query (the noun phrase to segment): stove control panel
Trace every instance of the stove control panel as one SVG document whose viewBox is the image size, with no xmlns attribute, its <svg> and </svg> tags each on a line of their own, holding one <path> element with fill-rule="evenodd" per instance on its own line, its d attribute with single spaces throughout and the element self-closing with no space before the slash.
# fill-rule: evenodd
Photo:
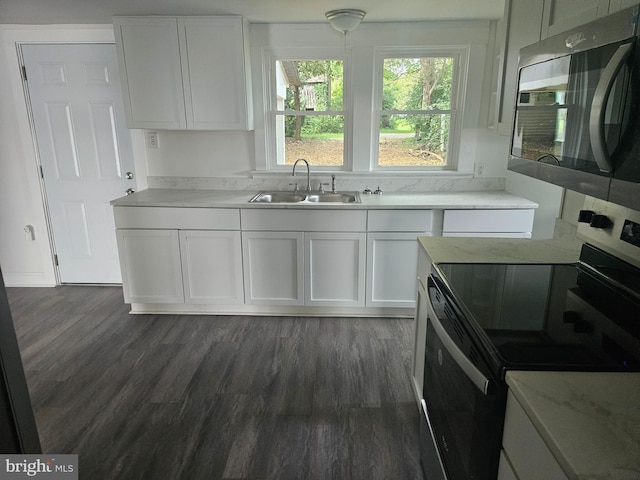
<svg viewBox="0 0 640 480">
<path fill-rule="evenodd" d="M 640 268 L 640 212 L 615 204 L 591 197 L 586 197 L 584 205 L 579 215 L 577 233 L 579 239 L 598 247 Z"/>
</svg>

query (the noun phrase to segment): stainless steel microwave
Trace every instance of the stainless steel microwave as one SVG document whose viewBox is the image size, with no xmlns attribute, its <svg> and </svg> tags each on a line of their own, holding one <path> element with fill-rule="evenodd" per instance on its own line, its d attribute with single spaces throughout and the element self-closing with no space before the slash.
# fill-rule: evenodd
<svg viewBox="0 0 640 480">
<path fill-rule="evenodd" d="M 509 169 L 548 182 L 635 209 L 640 211 L 640 68 L 639 5 L 624 10 L 521 49 L 520 56 Z"/>
</svg>

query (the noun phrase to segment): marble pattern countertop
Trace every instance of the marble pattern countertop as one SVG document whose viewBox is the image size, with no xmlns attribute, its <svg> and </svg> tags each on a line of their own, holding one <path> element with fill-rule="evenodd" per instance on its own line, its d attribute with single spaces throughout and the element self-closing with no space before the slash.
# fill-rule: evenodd
<svg viewBox="0 0 640 480">
<path fill-rule="evenodd" d="M 197 189 L 170 189 L 152 188 L 113 200 L 111 204 L 115 206 L 195 207 L 206 208 L 277 208 L 352 209 L 399 209 L 422 209 L 426 208 L 449 209 L 525 209 L 538 208 L 538 203 L 501 191 L 411 193 L 384 193 L 380 195 L 361 195 L 362 204 L 337 204 L 333 203 L 319 204 L 272 204 L 250 203 L 248 202 L 258 191 L 211 190 Z"/>
<path fill-rule="evenodd" d="M 628 480 L 640 478 L 640 373 L 554 372 L 509 371 L 506 376 L 507 384 L 544 440 L 569 479 L 590 480 Z"/>
<path fill-rule="evenodd" d="M 418 238 L 419 243 L 434 263 L 518 263 L 522 264 L 533 263 L 573 263 L 578 260 L 582 243 L 574 237 L 539 240 L 512 238 L 472 238 L 450 237 L 430 237 L 422 236 Z"/>
</svg>

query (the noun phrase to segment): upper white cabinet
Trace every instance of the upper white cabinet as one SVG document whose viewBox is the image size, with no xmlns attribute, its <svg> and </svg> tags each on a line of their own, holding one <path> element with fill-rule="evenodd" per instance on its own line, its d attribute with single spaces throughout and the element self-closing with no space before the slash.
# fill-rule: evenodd
<svg viewBox="0 0 640 480">
<path fill-rule="evenodd" d="M 515 102 L 519 55 L 519 50 L 523 47 L 539 41 L 541 37 L 541 26 L 545 0 L 506 0 L 504 17 L 497 30 L 500 36 L 496 46 L 500 53 L 495 58 L 493 80 L 496 84 L 495 107 L 491 110 L 495 115 L 488 121 L 493 123 L 496 133 L 503 135 L 511 135 Z"/>
<path fill-rule="evenodd" d="M 114 25 L 128 127 L 179 130 L 251 130 L 253 126 L 247 34 L 247 23 L 239 16 L 215 16 L 211 17 L 114 17 Z"/>
<path fill-rule="evenodd" d="M 570 29 L 587 23 L 601 17 L 606 16 L 609 12 L 609 0 L 547 0 L 545 3 L 542 32 L 542 38 L 546 38 Z"/>
</svg>

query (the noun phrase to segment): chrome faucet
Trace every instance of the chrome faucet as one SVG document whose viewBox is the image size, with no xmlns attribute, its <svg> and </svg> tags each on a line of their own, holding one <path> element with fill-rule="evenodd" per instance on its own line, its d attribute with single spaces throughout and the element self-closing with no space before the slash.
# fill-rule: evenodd
<svg viewBox="0 0 640 480">
<path fill-rule="evenodd" d="M 305 163 L 306 164 L 307 172 L 307 184 L 306 189 L 307 191 L 311 191 L 310 177 L 310 169 L 309 164 L 307 160 L 303 158 L 300 158 L 295 161 L 293 168 L 292 176 L 296 177 L 295 176 L 295 172 L 297 164 L 301 161 Z"/>
</svg>

